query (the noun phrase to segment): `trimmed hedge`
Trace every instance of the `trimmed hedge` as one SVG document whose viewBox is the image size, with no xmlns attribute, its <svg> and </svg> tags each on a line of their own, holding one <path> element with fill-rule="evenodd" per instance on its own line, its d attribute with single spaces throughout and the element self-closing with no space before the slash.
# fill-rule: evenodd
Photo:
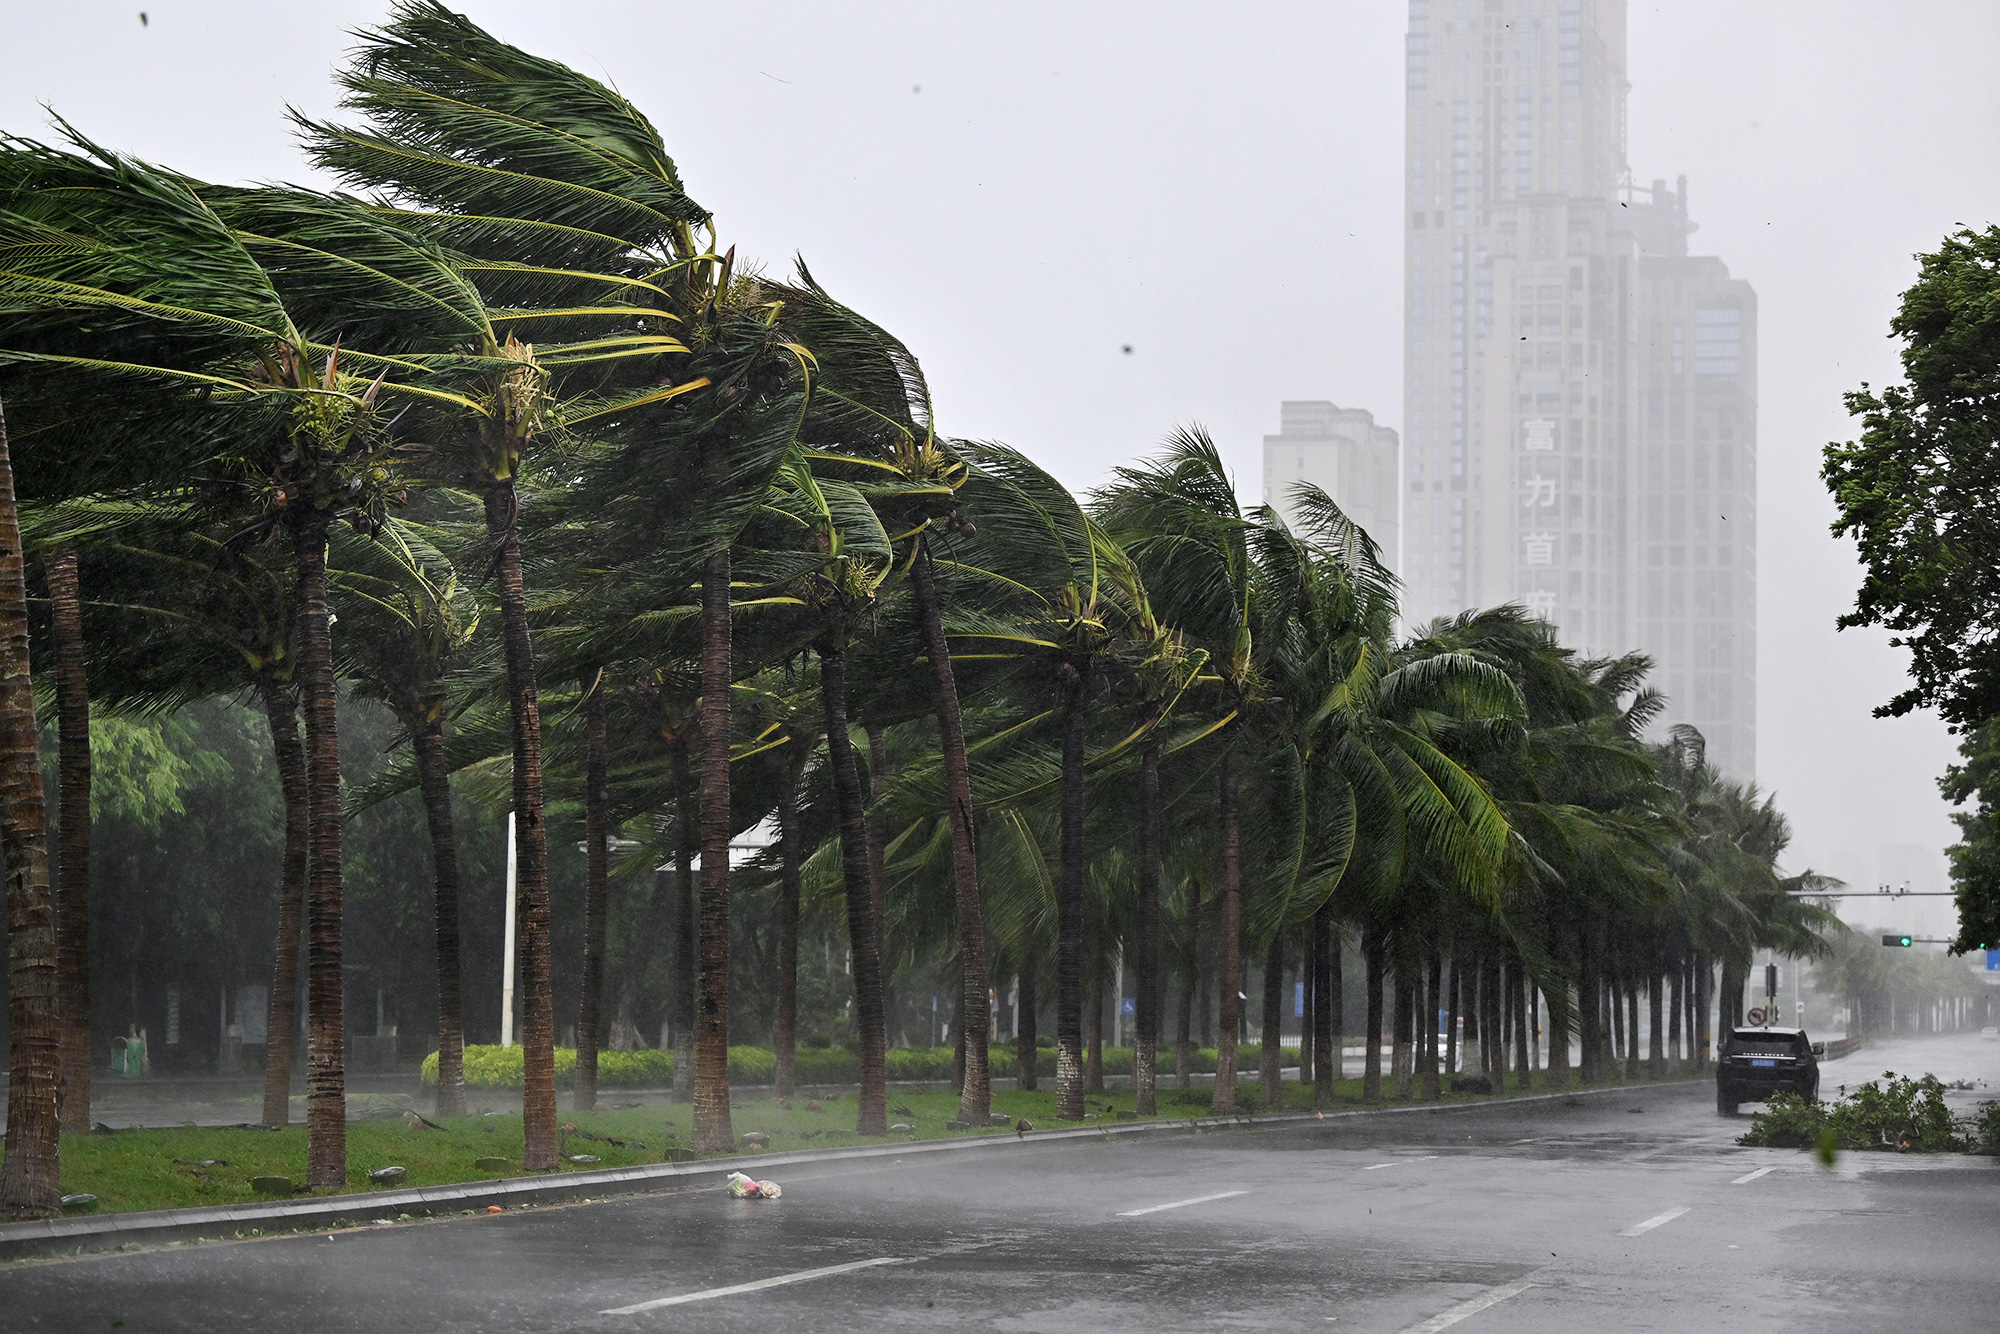
<svg viewBox="0 0 2000 1334">
<path fill-rule="evenodd" d="M 598 1058 L 599 1088 L 661 1088 L 673 1083 L 674 1063 L 672 1052 L 648 1049 L 631 1051 L 602 1050 Z M 466 1087 L 520 1089 L 523 1078 L 523 1048 L 479 1045 L 464 1048 Z M 861 1078 L 857 1054 L 837 1046 L 824 1049 L 800 1047 L 795 1055 L 795 1077 L 799 1084 L 854 1084 Z M 887 1076 L 892 1081 L 943 1082 L 952 1078 L 955 1050 L 947 1047 L 930 1049 L 890 1048 L 886 1054 Z M 731 1084 L 768 1087 L 775 1078 L 775 1052 L 765 1047 L 730 1046 L 728 1068 Z M 1133 1068 L 1133 1049 L 1107 1046 L 1102 1050 L 1105 1074 L 1130 1076 Z M 997 1077 L 1010 1077 L 1016 1068 L 1012 1040 L 992 1044 L 991 1069 Z M 574 1087 L 576 1053 L 572 1048 L 555 1049 L 555 1075 L 558 1088 Z M 1213 1048 L 1190 1051 L 1190 1068 L 1195 1073 L 1214 1073 L 1217 1054 Z M 1261 1049 L 1252 1043 L 1238 1047 L 1238 1072 L 1255 1072 Z M 1037 1073 L 1050 1079 L 1055 1075 L 1056 1055 L 1052 1049 L 1038 1050 Z M 1175 1070 L 1172 1044 L 1163 1044 L 1158 1053 L 1158 1074 L 1169 1078 Z M 436 1085 L 438 1056 L 434 1051 L 423 1061 L 421 1078 L 425 1085 Z M 1282 1065 L 1297 1066 L 1297 1048 L 1283 1047 Z"/>
<path fill-rule="evenodd" d="M 598 1058 L 599 1088 L 659 1088 L 673 1083 L 674 1061 L 672 1052 L 648 1049 L 629 1051 L 602 1050 Z M 519 1089 L 523 1081 L 523 1048 L 477 1045 L 464 1048 L 466 1087 Z M 822 1049 L 799 1048 L 795 1057 L 796 1080 L 803 1084 L 859 1082 L 859 1056 L 838 1047 Z M 953 1064 L 952 1048 L 933 1049 L 891 1049 L 887 1054 L 888 1077 L 893 1080 L 949 1080 Z M 775 1078 L 776 1057 L 770 1048 L 734 1045 L 729 1049 L 728 1070 L 732 1085 L 769 1086 Z M 573 1048 L 555 1049 L 555 1075 L 558 1088 L 574 1087 L 576 1054 Z M 438 1054 L 432 1052 L 420 1067 L 423 1084 L 433 1087 L 437 1081 Z"/>
</svg>

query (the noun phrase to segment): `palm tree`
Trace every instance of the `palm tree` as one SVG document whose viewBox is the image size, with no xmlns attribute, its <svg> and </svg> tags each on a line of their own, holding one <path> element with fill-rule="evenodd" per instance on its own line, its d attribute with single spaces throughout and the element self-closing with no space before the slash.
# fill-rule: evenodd
<svg viewBox="0 0 2000 1334">
<path fill-rule="evenodd" d="M 1214 1109 L 1222 1112 L 1234 1109 L 1242 910 L 1239 723 L 1262 694 L 1262 645 L 1255 634 L 1268 610 L 1249 541 L 1249 523 L 1237 502 L 1233 484 L 1211 439 L 1197 427 L 1174 432 L 1156 462 L 1116 469 L 1114 483 L 1098 498 L 1104 524 L 1131 556 L 1166 620 L 1206 652 L 1215 687 L 1214 717 L 1220 752 L 1216 765 L 1220 904 L 1218 1049 Z"/>
<path fill-rule="evenodd" d="M 289 536 L 299 601 L 298 633 L 311 830 L 307 906 L 312 936 L 312 1057 L 309 1084 L 309 1181 L 322 1186 L 344 1181 L 345 1123 L 339 959 L 341 818 L 332 647 L 328 621 L 325 544 L 336 515 L 375 525 L 394 486 L 395 454 L 375 405 L 393 369 L 419 379 L 423 366 L 388 352 L 335 348 L 339 328 L 384 338 L 399 350 L 483 325 L 476 299 L 437 253 L 337 200 L 288 191 L 215 189 L 105 152 L 77 137 L 82 156 L 15 140 L 7 153 L 9 177 L 52 188 L 6 191 L 17 203 L 11 226 L 43 239 L 5 278 L 3 300 L 42 311 L 0 354 L 76 380 L 179 386 L 179 421 L 155 423 L 155 431 L 181 430 L 213 445 L 212 463 L 235 475 L 219 487 L 232 506 L 254 497 L 263 527 Z M 376 372 L 372 383 L 342 370 L 343 363 Z"/>
<path fill-rule="evenodd" d="M 453 659 L 474 639 L 480 618 L 468 591 L 437 546 L 414 525 L 392 521 L 374 538 L 340 543 L 338 583 L 350 627 L 342 663 L 363 691 L 389 705 L 410 739 L 432 852 L 434 941 L 438 983 L 438 1114 L 460 1116 L 464 1113 L 463 1016 L 460 959 L 459 863 L 444 726 L 451 707 L 443 681 Z"/>
<path fill-rule="evenodd" d="M 898 561 L 906 576 L 915 629 L 930 676 L 931 710 L 938 726 L 957 938 L 959 1031 L 964 1049 L 959 1120 L 982 1124 L 990 1115 L 988 972 L 978 856 L 977 820 L 962 704 L 945 625 L 946 601 L 938 586 L 932 542 L 974 537 L 977 528 L 961 509 L 958 493 L 970 473 L 953 445 L 938 438 L 928 388 L 916 359 L 897 338 L 829 296 L 801 265 L 799 281 L 781 291 L 799 336 L 814 352 L 828 448 L 811 453 L 814 468 L 855 482 L 908 552 Z"/>
<path fill-rule="evenodd" d="M 388 25 L 364 35 L 354 66 L 340 74 L 348 106 L 372 118 L 367 130 L 351 130 L 298 119 L 314 161 L 359 186 L 392 191 L 403 206 L 392 215 L 479 257 L 464 266 L 502 318 L 556 331 L 609 317 L 624 327 L 567 359 L 488 329 L 487 350 L 514 364 L 494 374 L 473 428 L 451 438 L 452 464 L 482 492 L 501 613 L 513 735 L 513 779 L 523 1016 L 525 1167 L 547 1169 L 557 1162 L 540 714 L 520 545 L 518 483 L 530 450 L 545 430 L 661 401 L 692 386 L 629 385 L 588 406 L 557 410 L 547 379 L 568 360 L 651 359 L 684 347 L 655 328 L 679 312 L 632 306 L 629 295 L 640 286 L 670 307 L 680 304 L 638 275 L 677 268 L 697 255 L 691 229 L 708 216 L 685 195 L 657 134 L 625 99 L 567 68 L 508 46 L 439 4 L 416 1 L 396 5 Z M 703 575 L 709 602 L 707 663 L 721 684 L 708 682 L 709 735 L 723 738 L 704 759 L 704 808 L 724 812 L 704 821 L 705 916 L 722 910 L 726 893 L 727 581 L 726 552 Z M 726 976 L 704 1008 L 705 1061 L 727 1089 L 721 1033 L 726 1026 Z M 728 1109 L 712 1087 L 700 1098 L 703 1143 L 719 1144 Z M 716 293 L 689 272 L 687 301 L 699 307 Z M 726 927 L 704 935 L 726 957 Z M 568 273 L 578 259 L 590 261 L 591 274 Z"/>
<path fill-rule="evenodd" d="M 1130 560 L 1058 482 L 1012 448 L 989 444 L 964 447 L 974 471 L 960 494 L 986 525 L 945 568 L 984 595 L 985 610 L 947 626 L 949 635 L 978 649 L 977 658 L 1025 669 L 1031 699 L 1053 698 L 1061 739 L 1056 771 L 1060 836 L 1057 885 L 1057 1118 L 1082 1120 L 1086 1077 L 1083 1043 L 1086 773 L 1089 723 L 1106 687 L 1133 667 L 1135 654 L 1157 647 L 1157 631 L 1145 606 L 1143 588 Z M 1159 719 L 1156 713 L 1099 757 L 1100 763 L 1130 746 Z M 1016 789 L 1016 800 L 1036 790 L 1031 786 Z"/>
<path fill-rule="evenodd" d="M 84 1133 L 90 1129 L 90 1019 L 89 922 L 91 815 L 90 700 L 86 675 L 78 555 L 72 547 L 58 545 L 43 555 L 56 657 L 59 775 L 57 866 L 55 875 L 58 978 L 57 988 L 61 1009 L 61 1121 L 65 1133 Z"/>
<path fill-rule="evenodd" d="M 45 1217 L 57 1212 L 60 1190 L 58 1097 L 59 1077 L 59 1026 L 55 924 L 49 885 L 43 790 L 28 649 L 27 595 L 5 418 L 0 414 L 0 835 L 4 836 L 9 926 L 10 1030 L 10 1075 L 4 1157 L 0 1159 L 0 1209 L 12 1217 Z"/>
</svg>

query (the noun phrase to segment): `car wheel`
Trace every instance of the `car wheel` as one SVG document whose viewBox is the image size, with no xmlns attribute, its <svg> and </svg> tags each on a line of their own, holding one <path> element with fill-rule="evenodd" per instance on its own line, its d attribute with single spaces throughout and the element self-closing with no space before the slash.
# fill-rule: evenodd
<svg viewBox="0 0 2000 1334">
<path fill-rule="evenodd" d="M 1718 1087 L 1717 1094 L 1717 1108 L 1718 1114 L 1727 1117 L 1734 1117 L 1737 1113 L 1739 1101 L 1730 1090 Z"/>
</svg>

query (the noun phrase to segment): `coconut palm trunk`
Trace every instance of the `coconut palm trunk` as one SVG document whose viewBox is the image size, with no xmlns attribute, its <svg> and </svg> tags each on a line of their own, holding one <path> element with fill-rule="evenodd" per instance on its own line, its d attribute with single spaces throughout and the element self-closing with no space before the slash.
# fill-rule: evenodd
<svg viewBox="0 0 2000 1334">
<path fill-rule="evenodd" d="M 927 539 L 920 534 L 911 568 L 911 588 L 932 677 L 952 841 L 952 870 L 959 945 L 961 1031 L 965 1036 L 965 1060 L 959 1119 L 975 1125 L 988 1121 L 991 1106 L 988 1042 L 988 985 L 985 966 L 983 909 L 980 896 L 974 818 L 964 729 Z"/>
<path fill-rule="evenodd" d="M 1706 957 L 1697 957 L 1695 971 L 1695 1058 L 1697 1071 L 1706 1070 L 1712 1050 L 1712 1035 L 1710 1023 L 1711 1007 L 1712 965 Z"/>
<path fill-rule="evenodd" d="M 1140 775 L 1137 886 L 1137 976 L 1135 980 L 1135 1038 L 1133 1078 L 1138 1115 L 1147 1116 L 1157 1114 L 1157 1054 L 1160 1023 L 1160 808 L 1159 771 L 1162 742 L 1149 734 L 1142 751 Z"/>
<path fill-rule="evenodd" d="M 1392 1025 L 1393 1030 L 1392 1069 L 1394 1074 L 1396 1097 L 1407 1101 L 1414 1096 L 1415 1052 L 1413 1041 L 1415 1034 L 1415 979 L 1405 949 L 1398 961 L 1394 981 Z"/>
<path fill-rule="evenodd" d="M 61 1060 L 60 1117 L 64 1133 L 86 1133 L 90 1127 L 90 981 L 89 958 L 91 806 L 90 714 L 84 655 L 78 559 L 72 547 L 51 550 L 45 561 L 54 645 L 59 749 L 57 861 L 55 883 Z"/>
<path fill-rule="evenodd" d="M 839 647 L 821 647 L 819 651 L 828 748 L 840 825 L 840 854 L 847 910 L 860 1056 L 861 1083 L 857 1116 L 858 1135 L 887 1135 L 886 1092 L 886 1036 L 878 931 L 873 912 L 866 807 L 847 718 L 846 653 Z"/>
<path fill-rule="evenodd" d="M 1523 962 L 1517 958 L 1508 964 L 1514 1044 L 1516 1086 L 1524 1090 L 1531 1087 L 1529 1000 L 1532 994 Z"/>
<path fill-rule="evenodd" d="M 1237 1041 L 1240 1018 L 1239 981 L 1241 970 L 1240 937 L 1241 906 L 1240 827 L 1236 746 L 1233 727 L 1224 749 L 1220 766 L 1220 825 L 1222 848 L 1220 958 L 1218 964 L 1219 991 L 1216 1077 L 1211 1109 L 1219 1113 L 1235 1110 Z"/>
<path fill-rule="evenodd" d="M 1060 845 L 1057 893 L 1057 1056 L 1055 1117 L 1060 1120 L 1082 1121 L 1085 1112 L 1082 1040 L 1082 928 L 1085 806 L 1084 777 L 1086 715 L 1083 702 L 1086 683 L 1081 674 L 1075 674 L 1067 689 L 1060 784 Z"/>
<path fill-rule="evenodd" d="M 583 929 L 584 951 L 576 1039 L 576 1061 L 572 1108 L 583 1113 L 596 1107 L 607 927 L 609 838 L 608 749 L 603 672 L 598 671 L 587 684 L 584 705 L 586 740 L 585 785 L 585 822 L 586 862 Z"/>
<path fill-rule="evenodd" d="M 304 744 L 310 833 L 306 901 L 308 965 L 307 1183 L 314 1188 L 339 1188 L 345 1185 L 346 1157 L 345 1119 L 342 858 L 343 813 L 340 788 L 336 685 L 331 645 L 326 566 L 327 516 L 318 512 L 301 521 L 293 534 L 299 605 L 299 675 L 305 724 Z"/>
<path fill-rule="evenodd" d="M 1368 1102 L 1380 1101 L 1382 1096 L 1382 1058 L 1381 1035 L 1383 1019 L 1384 959 L 1384 943 L 1380 934 L 1372 929 L 1366 937 L 1364 949 L 1366 965 L 1366 1028 L 1364 1054 L 1363 1097 Z"/>
<path fill-rule="evenodd" d="M 893 973 L 885 933 L 884 884 L 886 849 L 889 833 L 885 816 L 878 812 L 868 818 L 870 887 L 872 902 L 872 917 L 877 931 L 877 953 L 882 962 L 884 1009 L 885 1015 L 893 1011 L 891 992 Z M 865 727 L 869 757 L 868 801 L 872 804 L 879 801 L 887 789 L 889 775 L 884 734 L 880 727 Z"/>
<path fill-rule="evenodd" d="M 1582 1084 L 1595 1084 L 1603 1079 L 1601 1013 L 1601 981 L 1600 961 L 1594 924 L 1586 923 L 1579 932 L 1579 967 L 1576 1008 L 1579 1024 L 1580 1047 L 1579 1074 Z"/>
<path fill-rule="evenodd" d="M 487 532 L 493 543 L 497 593 L 501 610 L 513 749 L 512 802 L 516 856 L 517 984 L 522 1013 L 524 1169 L 551 1170 L 560 1162 L 555 1084 L 550 931 L 539 709 L 518 530 L 518 495 L 511 477 L 489 484 L 483 500 Z"/>
<path fill-rule="evenodd" d="M 439 1116 L 457 1116 L 465 1113 L 463 1006 L 461 969 L 460 884 L 449 770 L 445 754 L 442 711 L 433 701 L 412 728 L 412 740 L 433 860 L 434 949 L 438 979 L 438 1075 L 436 1111 Z"/>
<path fill-rule="evenodd" d="M 1098 966 L 1089 970 L 1091 976 L 1087 987 L 1085 1059 L 1084 1084 L 1086 1093 L 1101 1093 L 1105 1090 L 1103 1057 L 1105 982 L 1100 959 Z"/>
<path fill-rule="evenodd" d="M 1317 952 L 1316 923 L 1309 922 L 1305 931 L 1299 969 L 1299 1027 L 1300 1031 L 1299 1078 L 1302 1087 L 1316 1084 L 1314 1060 L 1316 1045 L 1315 1022 L 1315 983 Z"/>
<path fill-rule="evenodd" d="M 1670 1063 L 1677 1066 L 1683 1063 L 1685 1050 L 1684 1041 L 1683 1015 L 1685 1010 L 1685 986 L 1686 971 L 1684 962 L 1677 962 L 1669 982 L 1670 991 L 1667 1000 L 1667 1058 Z"/>
<path fill-rule="evenodd" d="M 1313 984 L 1314 1106 L 1322 1110 L 1332 1106 L 1336 1084 L 1343 1074 L 1341 939 L 1333 924 L 1332 906 L 1322 906 L 1315 915 L 1314 980 Z"/>
<path fill-rule="evenodd" d="M 1664 979 L 1661 973 L 1653 972 L 1648 980 L 1649 1033 L 1648 1054 L 1649 1075 L 1656 1079 L 1664 1077 L 1666 1056 L 1664 1049 Z"/>
<path fill-rule="evenodd" d="M 689 749 L 685 739 L 676 738 L 671 756 L 675 787 L 674 967 L 670 987 L 669 1016 L 674 1056 L 673 1096 L 676 1101 L 691 1102 L 694 1088 L 698 941 L 698 897 L 693 872 L 697 829 L 696 802 Z"/>
<path fill-rule="evenodd" d="M 1274 933 L 1266 954 L 1263 972 L 1263 1007 L 1260 1058 L 1260 1072 L 1264 1105 L 1271 1110 L 1282 1104 L 1282 1055 L 1281 1038 L 1284 960 L 1283 935 L 1281 930 Z"/>
<path fill-rule="evenodd" d="M 729 761 L 732 681 L 731 556 L 726 547 L 708 556 L 702 571 L 702 660 L 700 806 L 701 873 L 698 938 L 699 974 L 695 1022 L 695 1067 L 692 1141 L 697 1153 L 725 1152 L 736 1147 L 729 1098 L 727 1058 L 729 1003 L 729 839 L 731 828 Z"/>
<path fill-rule="evenodd" d="M 1639 995 L 1637 986 L 1627 986 L 1625 995 L 1626 1013 L 1626 1078 L 1635 1081 L 1641 1077 L 1642 1069 L 1641 1047 L 1639 1037 Z"/>
<path fill-rule="evenodd" d="M 1443 1074 L 1446 1086 L 1458 1072 L 1459 1048 L 1459 1023 L 1461 1015 L 1461 979 L 1457 952 L 1454 947 L 1448 966 L 1444 995 L 1447 1012 L 1446 1020 Z"/>
<path fill-rule="evenodd" d="M 1438 1023 L 1443 981 L 1442 953 L 1433 945 L 1429 955 L 1427 985 L 1427 1002 L 1422 1011 L 1422 1097 L 1436 1100 L 1442 1093 Z"/>
<path fill-rule="evenodd" d="M 58 1092 L 60 1075 L 59 1007 L 54 906 L 50 893 L 45 804 L 30 668 L 25 572 L 4 416 L 0 418 L 0 842 L 4 842 L 7 891 L 10 1073 L 4 1158 L 0 1163 L 0 1214 L 18 1218 L 50 1216 L 59 1208 L 60 1184 Z"/>
<path fill-rule="evenodd" d="M 304 751 L 298 727 L 297 704 L 292 691 L 267 664 L 260 673 L 259 688 L 271 737 L 282 794 L 285 825 L 278 903 L 278 918 L 272 988 L 268 1010 L 262 1124 L 273 1129 L 288 1125 L 303 912 L 310 838 L 310 822 Z"/>
<path fill-rule="evenodd" d="M 1039 1078 L 1037 963 L 1030 953 L 1025 955 L 1019 967 L 1018 980 L 1016 1056 L 1018 1090 L 1037 1091 Z"/>
<path fill-rule="evenodd" d="M 809 740 L 795 731 L 785 752 L 779 756 L 777 807 L 781 863 L 778 909 L 778 977 L 773 1042 L 775 1060 L 773 1094 L 778 1099 L 791 1098 L 795 1090 L 796 1065 L 799 930 L 802 881 L 801 871 L 803 846 L 797 798 L 797 781 L 802 771 Z"/>
<path fill-rule="evenodd" d="M 1191 1048 L 1192 1042 L 1193 1007 L 1199 983 L 1198 973 L 1192 971 L 1183 980 L 1179 1006 L 1175 1056 L 1176 1066 L 1177 1088 L 1184 1090 L 1190 1088 L 1192 1072 Z"/>
</svg>

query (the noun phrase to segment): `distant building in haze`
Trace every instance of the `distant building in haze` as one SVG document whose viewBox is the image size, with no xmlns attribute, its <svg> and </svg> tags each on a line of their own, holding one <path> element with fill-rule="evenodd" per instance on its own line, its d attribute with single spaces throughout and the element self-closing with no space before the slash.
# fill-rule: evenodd
<svg viewBox="0 0 2000 1334">
<path fill-rule="evenodd" d="M 1402 556 L 1407 622 L 1515 601 L 1558 626 L 1566 642 L 1592 655 L 1644 650 L 1656 659 L 1654 682 L 1671 696 L 1663 723 L 1691 722 L 1706 734 L 1712 761 L 1738 778 L 1755 775 L 1755 293 L 1717 260 L 1687 255 L 1686 189 L 1633 189 L 1625 154 L 1625 0 L 1411 0 L 1407 43 L 1404 525 Z"/>
<path fill-rule="evenodd" d="M 1373 413 L 1360 409 L 1343 409 L 1326 400 L 1283 401 L 1279 434 L 1264 436 L 1264 501 L 1295 522 L 1290 493 L 1295 483 L 1303 481 L 1320 487 L 1380 546 L 1382 561 L 1393 569 L 1398 562 L 1401 509 L 1399 494 L 1399 438 L 1393 429 L 1375 424 Z"/>
</svg>

